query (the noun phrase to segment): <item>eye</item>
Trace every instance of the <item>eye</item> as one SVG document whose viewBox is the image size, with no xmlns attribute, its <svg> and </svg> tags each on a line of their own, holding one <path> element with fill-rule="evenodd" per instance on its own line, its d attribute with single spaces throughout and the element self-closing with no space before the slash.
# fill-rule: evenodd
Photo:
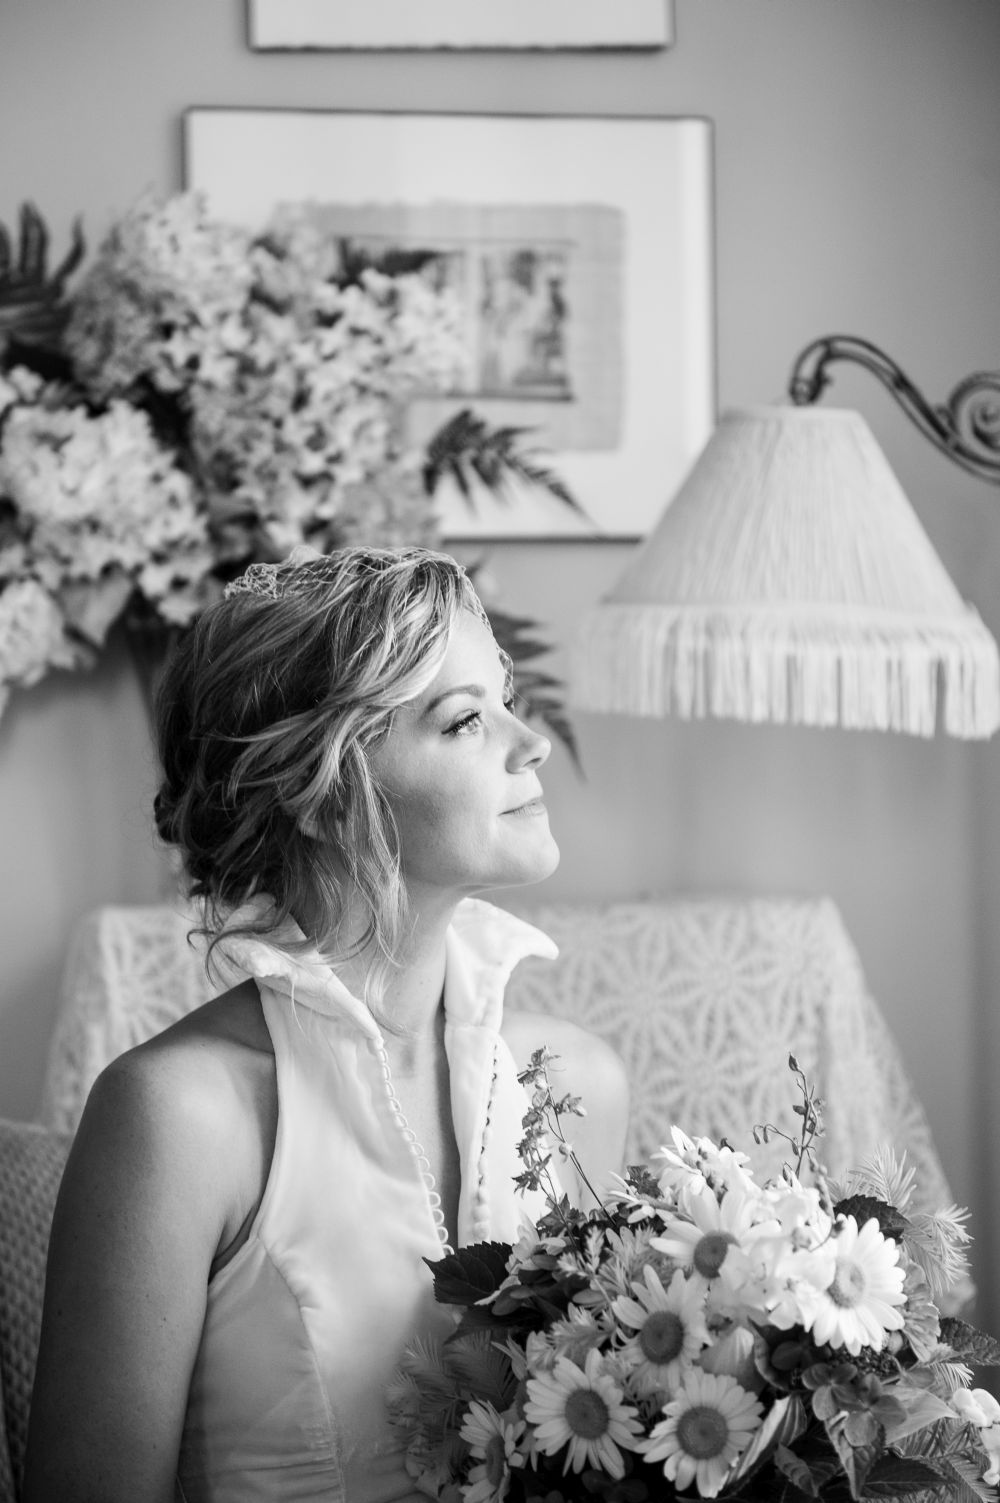
<svg viewBox="0 0 1000 1503">
<path fill-rule="evenodd" d="M 457 736 L 471 733 L 478 729 L 482 722 L 482 711 L 477 709 L 469 712 L 461 717 L 445 731 L 446 735 Z"/>
</svg>

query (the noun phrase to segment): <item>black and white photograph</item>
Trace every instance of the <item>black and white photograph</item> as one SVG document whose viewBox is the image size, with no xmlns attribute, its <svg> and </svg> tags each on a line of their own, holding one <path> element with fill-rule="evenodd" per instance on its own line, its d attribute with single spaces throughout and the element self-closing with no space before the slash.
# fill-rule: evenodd
<svg viewBox="0 0 1000 1503">
<path fill-rule="evenodd" d="M 996 1503 L 1000 1492 L 1000 699 L 1000 5 L 990 0 L 470 0 L 6 0 L 0 32 L 0 1503 Z"/>
</svg>

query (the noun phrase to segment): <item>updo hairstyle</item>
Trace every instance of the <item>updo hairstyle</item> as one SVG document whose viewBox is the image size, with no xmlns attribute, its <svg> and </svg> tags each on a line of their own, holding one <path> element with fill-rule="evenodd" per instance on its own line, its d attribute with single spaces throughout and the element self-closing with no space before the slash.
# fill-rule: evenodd
<svg viewBox="0 0 1000 1503">
<path fill-rule="evenodd" d="M 376 975 L 386 974 L 405 928 L 406 906 L 396 822 L 371 769 L 370 754 L 387 735 L 396 709 L 421 694 L 438 672 L 455 618 L 465 608 L 487 619 L 464 568 L 449 556 L 418 548 L 349 547 L 303 563 L 253 566 L 185 632 L 165 669 L 157 696 L 157 735 L 163 778 L 153 806 L 161 839 L 180 849 L 192 896 L 205 900 L 207 932 L 260 932 L 262 923 L 234 918 L 234 911 L 262 893 L 274 900 L 267 930 L 304 915 L 316 916 L 314 940 L 336 933 L 350 894 L 360 896 L 369 924 L 355 951 L 373 942 Z"/>
</svg>

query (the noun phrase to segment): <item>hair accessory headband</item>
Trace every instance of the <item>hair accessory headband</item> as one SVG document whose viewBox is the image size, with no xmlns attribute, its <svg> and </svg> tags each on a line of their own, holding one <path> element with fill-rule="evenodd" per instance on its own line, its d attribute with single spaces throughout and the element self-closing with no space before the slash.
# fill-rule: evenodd
<svg viewBox="0 0 1000 1503">
<path fill-rule="evenodd" d="M 227 600 L 243 593 L 275 601 L 290 595 L 302 597 L 324 589 L 329 582 L 330 571 L 340 569 L 337 554 L 351 550 L 338 550 L 332 555 L 323 555 L 309 545 L 297 545 L 285 560 L 278 562 L 256 562 L 249 565 L 243 573 L 225 586 L 222 597 Z M 464 578 L 468 589 L 466 604 L 492 633 L 493 625 L 465 568 L 449 557 L 420 548 L 382 549 L 358 547 L 355 551 L 379 567 L 384 567 L 408 555 L 444 561 Z"/>
<path fill-rule="evenodd" d="M 272 563 L 254 563 L 248 566 L 245 572 L 226 586 L 223 593 L 225 600 L 242 593 L 252 594 L 274 599 L 278 597 L 277 573 L 279 565 Z"/>
</svg>

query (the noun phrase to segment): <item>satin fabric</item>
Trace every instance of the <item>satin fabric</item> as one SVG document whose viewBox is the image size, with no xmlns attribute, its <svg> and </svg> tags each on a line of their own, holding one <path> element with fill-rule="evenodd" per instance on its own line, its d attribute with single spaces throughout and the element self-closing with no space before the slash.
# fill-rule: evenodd
<svg viewBox="0 0 1000 1503">
<path fill-rule="evenodd" d="M 414 1491 L 385 1411 L 383 1395 L 410 1337 L 451 1328 L 454 1312 L 434 1301 L 428 1260 L 448 1250 L 436 1188 L 395 1096 L 382 1035 L 373 1016 L 315 953 L 292 955 L 278 943 L 237 937 L 216 948 L 215 959 L 225 986 L 255 977 L 275 1052 L 279 1111 L 276 1143 L 266 1189 L 246 1242 L 210 1283 L 204 1329 L 193 1372 L 179 1464 L 177 1497 L 188 1503 L 390 1503 Z M 557 949 L 540 931 L 494 906 L 471 898 L 460 905 L 448 934 L 444 1007 L 452 1112 L 462 1171 L 457 1234 L 460 1245 L 483 1240 L 515 1241 L 524 1215 L 536 1217 L 545 1209 L 541 1196 L 522 1195 L 512 1183 L 521 1166 L 515 1152 L 527 1103 L 514 1060 L 500 1034 L 504 988 L 515 963 L 526 954 L 554 957 Z"/>
</svg>

